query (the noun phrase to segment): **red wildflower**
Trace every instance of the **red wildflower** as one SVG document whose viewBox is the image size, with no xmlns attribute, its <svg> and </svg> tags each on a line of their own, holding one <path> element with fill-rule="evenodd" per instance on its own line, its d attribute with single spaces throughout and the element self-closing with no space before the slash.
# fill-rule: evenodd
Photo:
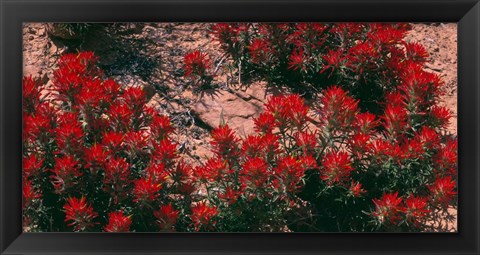
<svg viewBox="0 0 480 255">
<path fill-rule="evenodd" d="M 56 136 L 55 140 L 59 148 L 59 151 L 66 153 L 74 153 L 79 149 L 85 134 L 78 119 L 79 119 L 78 115 L 73 113 L 65 113 L 59 117 L 59 123 L 58 127 L 54 131 Z"/>
<path fill-rule="evenodd" d="M 166 138 L 158 143 L 154 142 L 153 144 L 154 148 L 154 151 L 152 157 L 156 162 L 164 164 L 166 168 L 170 168 L 173 164 L 174 159 L 178 158 L 177 144 L 173 143 L 170 139 Z"/>
<path fill-rule="evenodd" d="M 54 173 L 51 176 L 54 187 L 57 192 L 61 192 L 68 188 L 72 187 L 75 183 L 75 178 L 81 176 L 79 161 L 72 156 L 68 155 L 60 158 L 55 158 L 55 165 L 52 171 Z"/>
<path fill-rule="evenodd" d="M 311 31 L 312 29 L 315 33 L 320 34 L 325 32 L 328 28 L 328 26 L 324 24 L 320 23 L 310 23 L 311 27 Z"/>
<path fill-rule="evenodd" d="M 118 101 L 114 103 L 113 103 L 107 113 L 113 126 L 119 131 L 121 130 L 125 130 L 129 128 L 132 118 L 134 115 L 134 113 L 129 105 L 125 103 Z"/>
<path fill-rule="evenodd" d="M 168 177 L 168 173 L 166 170 L 164 165 L 160 163 L 161 164 L 152 164 L 147 167 L 146 171 L 146 175 L 147 179 L 153 180 L 153 182 L 158 183 L 163 183 Z"/>
<path fill-rule="evenodd" d="M 91 205 L 87 203 L 86 198 L 82 196 L 80 199 L 75 198 L 75 197 L 67 199 L 67 203 L 63 207 L 66 213 L 65 222 L 69 222 L 67 226 L 74 226 L 74 231 L 84 231 L 91 227 L 93 227 L 95 223 L 93 221 L 98 215 L 93 209 Z"/>
<path fill-rule="evenodd" d="M 261 133 L 270 133 L 273 131 L 275 120 L 275 118 L 273 114 L 269 112 L 263 112 L 265 113 L 261 113 L 258 117 L 254 119 L 255 127 L 255 131 Z"/>
<path fill-rule="evenodd" d="M 360 133 L 352 136 L 348 141 L 348 145 L 353 155 L 356 155 L 358 159 L 361 159 L 366 153 L 369 150 L 370 146 L 371 135 Z"/>
<path fill-rule="evenodd" d="M 91 52 L 81 52 L 77 54 L 65 54 L 60 57 L 58 64 L 58 69 L 53 73 L 54 77 L 53 82 L 53 89 L 58 93 L 57 97 L 60 101 L 75 103 L 74 98 L 81 93 L 81 92 L 86 80 L 90 80 L 100 76 L 102 72 L 95 65 L 98 58 Z"/>
<path fill-rule="evenodd" d="M 127 132 L 124 137 L 125 143 L 130 150 L 131 151 L 135 153 L 139 153 L 144 152 L 144 149 L 146 149 L 148 145 L 148 135 L 143 130 L 134 132 L 136 131 Z"/>
<path fill-rule="evenodd" d="M 373 41 L 376 45 L 383 46 L 397 44 L 403 41 L 404 36 L 406 31 L 401 29 L 398 29 L 394 27 L 389 25 L 379 24 L 371 24 L 370 26 L 372 29 L 367 35 L 371 41 Z"/>
<path fill-rule="evenodd" d="M 291 111 L 287 106 L 285 103 L 286 99 L 286 96 L 281 95 L 283 96 L 273 96 L 269 98 L 265 104 L 265 106 L 267 113 L 272 114 L 276 121 L 277 119 L 281 123 L 285 122 L 285 119 L 287 119 L 291 117 Z"/>
<path fill-rule="evenodd" d="M 270 134 L 264 134 L 262 137 L 262 141 L 264 145 L 265 149 L 265 153 L 267 161 L 268 160 L 270 160 L 276 155 L 280 152 L 280 146 L 279 139 L 280 139 L 278 135 Z"/>
<path fill-rule="evenodd" d="M 40 159 L 35 155 L 34 154 L 27 156 L 23 157 L 23 174 L 24 178 L 28 178 L 32 176 L 38 176 L 42 171 L 42 167 L 44 160 L 45 159 Z"/>
<path fill-rule="evenodd" d="M 109 220 L 108 224 L 104 227 L 104 231 L 107 232 L 129 232 L 132 221 L 131 216 L 124 216 L 123 211 L 119 211 L 117 212 L 113 212 L 109 213 Z"/>
<path fill-rule="evenodd" d="M 362 187 L 362 184 L 359 182 L 355 182 L 353 180 L 349 189 L 350 194 L 355 197 L 359 197 L 366 192 Z"/>
<path fill-rule="evenodd" d="M 196 189 L 196 187 L 194 183 L 190 181 L 186 181 L 188 182 L 184 182 L 180 183 L 179 188 L 180 193 L 184 195 L 190 196 Z"/>
<path fill-rule="evenodd" d="M 154 216 L 155 216 L 160 227 L 160 229 L 165 230 L 172 230 L 178 219 L 180 211 L 176 210 L 175 210 L 171 204 L 167 204 L 169 205 L 162 205 L 159 210 L 154 212 Z"/>
<path fill-rule="evenodd" d="M 405 50 L 399 47 L 390 47 L 388 50 L 388 54 L 389 54 L 388 58 L 384 59 L 384 64 L 388 71 L 385 74 L 385 78 L 390 77 L 401 77 L 403 72 L 404 72 L 406 60 L 405 62 Z"/>
<path fill-rule="evenodd" d="M 113 152 L 121 150 L 121 146 L 123 142 L 124 138 L 124 134 L 122 133 L 112 132 L 108 132 L 104 134 L 102 141 L 102 145 L 106 146 L 109 150 L 113 151 Z"/>
<path fill-rule="evenodd" d="M 288 68 L 290 69 L 297 70 L 305 70 L 305 63 L 307 59 L 306 58 L 305 53 L 303 49 L 299 49 L 301 50 L 297 50 L 293 51 L 289 58 Z"/>
<path fill-rule="evenodd" d="M 322 57 L 325 62 L 325 66 L 321 69 L 320 73 L 322 73 L 330 69 L 331 69 L 331 73 L 332 73 L 336 70 L 341 68 L 345 63 L 346 57 L 344 56 L 344 52 L 342 48 L 340 48 L 335 50 L 331 49 L 324 55 Z"/>
<path fill-rule="evenodd" d="M 277 166 L 274 170 L 275 174 L 281 179 L 283 183 L 286 187 L 287 191 L 293 193 L 297 191 L 300 187 L 300 181 L 303 177 L 305 173 L 305 168 L 302 167 L 302 162 L 291 156 L 286 156 L 279 159 Z"/>
<path fill-rule="evenodd" d="M 381 57 L 380 53 L 377 47 L 373 43 L 369 41 L 360 42 L 348 50 L 347 59 L 347 66 L 355 70 L 357 73 L 362 74 L 366 69 L 368 70 L 373 69 L 377 67 L 377 62 Z"/>
<path fill-rule="evenodd" d="M 139 125 L 140 130 L 141 129 L 148 129 L 148 127 L 152 122 L 155 116 L 156 117 L 161 116 L 158 111 L 154 106 L 145 104 L 141 107 L 143 108 L 136 108 L 135 110 L 138 115 L 134 116 L 136 125 Z"/>
<path fill-rule="evenodd" d="M 207 161 L 204 166 L 197 167 L 195 171 L 195 175 L 202 181 L 215 181 L 226 180 L 233 171 L 228 165 L 226 161 L 219 157 L 215 157 L 217 158 L 212 158 Z"/>
<path fill-rule="evenodd" d="M 405 107 L 406 104 L 405 104 L 403 95 L 399 92 L 390 92 L 392 93 L 387 93 L 385 97 L 385 102 L 387 102 L 390 107 Z"/>
<path fill-rule="evenodd" d="M 434 157 L 434 161 L 435 165 L 441 174 L 448 174 L 455 175 L 457 170 L 458 154 L 458 139 L 449 139 L 444 146 L 439 149 Z"/>
<path fill-rule="evenodd" d="M 432 198 L 434 202 L 442 204 L 444 206 L 448 205 L 448 204 L 453 198 L 457 193 L 455 190 L 456 186 L 456 182 L 449 176 L 441 178 L 437 178 L 434 183 L 428 186 L 429 189 L 432 195 Z"/>
<path fill-rule="evenodd" d="M 297 29 L 287 36 L 287 42 L 293 44 L 293 46 L 300 47 L 306 44 L 306 38 L 304 38 L 304 32 L 306 25 L 305 23 L 298 23 L 295 28 Z"/>
<path fill-rule="evenodd" d="M 89 79 L 82 81 L 82 87 L 78 94 L 73 95 L 74 101 L 78 104 L 73 106 L 81 109 L 90 109 L 99 107 L 101 102 L 104 101 L 106 95 L 104 95 L 102 87 L 103 85 L 101 80 L 93 79 Z"/>
<path fill-rule="evenodd" d="M 203 77 L 207 75 L 206 73 L 207 71 L 210 67 L 210 61 L 207 54 L 203 53 L 199 50 L 194 50 L 194 51 L 187 53 L 184 57 L 184 68 L 185 72 L 184 76 L 187 77 L 195 78 L 196 76 Z"/>
<path fill-rule="evenodd" d="M 104 81 L 102 85 L 103 94 L 105 97 L 106 103 L 110 103 L 112 101 L 117 97 L 120 92 L 120 86 L 118 83 L 111 79 L 107 79 L 109 80 Z"/>
<path fill-rule="evenodd" d="M 85 156 L 84 160 L 86 163 L 85 167 L 90 169 L 91 172 L 95 174 L 97 170 L 105 167 L 106 162 L 109 155 L 107 151 L 105 151 L 104 146 L 98 144 L 94 144 L 90 148 L 85 150 Z"/>
<path fill-rule="evenodd" d="M 58 124 L 60 125 L 75 124 L 79 124 L 80 115 L 78 113 L 72 112 L 65 112 L 58 116 Z"/>
<path fill-rule="evenodd" d="M 332 33 L 335 33 L 342 38 L 356 38 L 357 33 L 358 34 L 365 29 L 365 25 L 360 23 L 355 23 L 351 22 L 353 23 L 336 23 L 332 25 L 331 30 Z"/>
<path fill-rule="evenodd" d="M 427 51 L 424 46 L 419 43 L 415 42 L 411 42 L 407 43 L 404 43 L 405 48 L 406 52 L 406 56 L 407 60 L 410 60 L 415 62 L 422 63 L 426 62 L 428 59 L 429 55 Z"/>
<path fill-rule="evenodd" d="M 309 119 L 308 114 L 308 108 L 305 104 L 303 100 L 300 96 L 296 94 L 280 96 L 274 96 L 269 98 L 265 106 L 268 112 L 272 113 L 276 121 L 275 125 L 276 123 L 281 129 L 291 127 L 296 127 L 299 129 L 303 128 L 303 127 Z M 275 123 L 271 123 L 271 125 Z"/>
<path fill-rule="evenodd" d="M 399 137 L 406 130 L 407 126 L 407 112 L 405 108 L 400 106 L 396 106 L 388 105 L 387 106 L 384 112 L 384 116 L 382 118 L 384 122 L 384 126 L 389 135 L 394 139 Z"/>
<path fill-rule="evenodd" d="M 413 222 L 417 225 L 421 219 L 422 220 L 426 215 L 426 214 L 430 212 L 431 211 L 427 209 L 428 204 L 427 202 L 427 198 L 417 197 L 410 195 L 405 201 L 405 208 L 403 209 L 405 214 L 406 214 L 407 219 L 411 222 Z"/>
<path fill-rule="evenodd" d="M 370 134 L 378 125 L 379 124 L 377 120 L 375 115 L 367 112 L 365 113 L 361 113 L 356 115 L 355 118 L 354 123 L 353 123 L 356 128 L 358 133 Z"/>
<path fill-rule="evenodd" d="M 404 94 L 405 101 L 410 104 L 409 108 L 428 106 L 433 100 L 436 97 L 440 94 L 440 89 L 442 84 L 441 80 L 438 75 L 424 71 L 423 66 L 418 64 L 412 63 L 408 63 L 406 70 L 402 73 L 401 82 L 399 86 L 400 91 Z"/>
<path fill-rule="evenodd" d="M 273 50 L 271 46 L 271 43 L 267 40 L 269 39 L 263 38 L 264 39 L 254 38 L 252 42 L 248 47 L 248 50 L 252 58 L 252 62 L 255 63 L 264 63 L 269 62 L 271 56 L 273 52 Z"/>
<path fill-rule="evenodd" d="M 296 94 L 287 96 L 286 101 L 286 107 L 290 108 L 291 113 L 290 114 L 292 119 L 293 125 L 299 129 L 299 130 L 303 128 L 306 123 L 306 122 L 311 119 L 308 117 L 308 112 L 309 108 L 305 105 L 304 101 L 299 95 Z"/>
<path fill-rule="evenodd" d="M 22 87 L 23 99 L 23 110 L 30 113 L 35 112 L 36 108 L 40 103 L 42 101 L 40 98 L 40 93 L 42 84 L 41 84 L 40 80 L 36 79 L 34 79 L 30 76 L 28 77 L 24 77 L 23 80 L 22 84 L 23 88 Z"/>
<path fill-rule="evenodd" d="M 319 169 L 318 168 L 318 167 L 316 159 L 312 156 L 308 154 L 305 155 L 300 157 L 299 160 L 302 167 L 303 168 L 307 170 Z"/>
<path fill-rule="evenodd" d="M 134 188 L 133 193 L 134 197 L 133 201 L 137 203 L 147 203 L 155 201 L 158 196 L 159 196 L 158 192 L 162 189 L 162 185 L 158 183 L 155 183 L 153 179 L 140 178 L 142 179 L 135 180 L 134 183 Z"/>
<path fill-rule="evenodd" d="M 170 120 L 167 116 L 159 115 L 154 115 L 151 122 L 150 126 L 153 137 L 157 140 L 161 140 L 166 139 L 168 135 L 174 131 L 174 129 L 171 124 Z"/>
<path fill-rule="evenodd" d="M 125 101 L 125 104 L 129 106 L 133 110 L 138 110 L 142 109 L 145 104 L 147 100 L 145 91 L 140 87 L 129 87 L 124 90 L 123 91 L 122 97 Z"/>
<path fill-rule="evenodd" d="M 88 76 L 92 77 L 97 76 L 101 73 L 99 69 L 95 65 L 99 58 L 91 51 L 84 51 L 84 52 L 64 54 L 60 57 L 58 64 L 59 66 L 59 70 L 62 69 L 69 70 L 73 73 L 77 73 L 83 76 Z"/>
<path fill-rule="evenodd" d="M 59 111 L 54 105 L 47 101 L 44 101 L 39 104 L 35 110 L 36 110 L 35 114 L 39 116 L 43 116 L 43 117 L 48 119 L 53 125 L 54 122 L 55 124 L 58 118 L 59 112 Z"/>
<path fill-rule="evenodd" d="M 326 40 L 326 36 L 322 36 L 324 31 L 328 28 L 326 25 L 318 23 L 299 23 L 295 24 L 293 33 L 289 35 L 287 41 L 293 44 L 298 47 L 306 45 L 307 43 L 311 43 L 313 48 L 321 47 Z M 285 31 L 292 27 L 290 24 L 285 24 Z"/>
<path fill-rule="evenodd" d="M 237 42 L 237 36 L 238 34 L 241 30 L 238 29 L 236 25 L 228 23 L 217 23 L 211 26 L 212 36 L 222 44 L 228 44 L 229 45 L 234 43 Z M 225 45 L 221 46 L 225 47 Z"/>
<path fill-rule="evenodd" d="M 212 228 L 213 228 L 216 223 L 215 219 L 214 221 L 215 216 L 217 216 L 218 212 L 217 208 L 206 205 L 204 202 L 200 202 L 195 205 L 191 208 L 192 212 L 191 218 L 193 223 L 194 223 L 195 231 L 200 231 L 201 229 L 208 230 Z"/>
<path fill-rule="evenodd" d="M 102 133 L 109 129 L 110 125 L 111 124 L 107 118 L 104 118 L 100 116 L 104 116 L 102 112 L 97 115 L 97 113 L 85 113 L 85 124 L 86 122 L 85 130 L 93 135 L 93 138 L 94 142 L 100 141 Z M 102 111 L 97 108 L 95 109 L 101 111 Z M 99 116 L 101 114 L 103 115 Z"/>
<path fill-rule="evenodd" d="M 239 146 L 238 144 L 239 140 L 236 136 L 234 131 L 227 125 L 218 127 L 211 132 L 212 141 L 210 142 L 213 148 L 212 151 L 219 156 L 226 158 L 233 158 L 239 155 Z"/>
<path fill-rule="evenodd" d="M 220 199 L 226 202 L 231 205 L 235 203 L 241 195 L 242 191 L 237 191 L 230 187 L 227 187 L 223 193 L 219 193 L 218 195 Z"/>
<path fill-rule="evenodd" d="M 333 151 L 326 154 L 322 161 L 323 170 L 321 174 L 321 179 L 328 182 L 329 186 L 334 183 L 341 182 L 345 181 L 349 176 L 350 172 L 354 170 L 352 166 L 350 161 L 349 156 L 346 152 L 338 151 Z"/>
<path fill-rule="evenodd" d="M 51 135 L 52 123 L 51 119 L 45 116 L 39 114 L 33 115 L 28 115 L 28 114 L 23 117 L 24 122 L 23 123 L 23 138 L 24 142 L 33 142 L 36 140 L 42 141 L 44 137 L 48 137 Z"/>
<path fill-rule="evenodd" d="M 33 186 L 32 181 L 23 179 L 25 180 L 22 183 L 22 193 L 23 197 L 22 204 L 22 208 L 24 208 L 24 209 L 28 207 L 37 199 L 41 198 L 43 196 L 42 195 L 39 190 L 35 189 Z"/>
<path fill-rule="evenodd" d="M 433 126 L 434 125 L 440 127 L 446 127 L 449 125 L 451 116 L 451 112 L 445 107 L 434 105 L 436 106 L 432 106 L 430 110 L 429 115 L 431 118 Z"/>
<path fill-rule="evenodd" d="M 420 141 L 417 136 L 415 139 L 404 139 L 406 140 L 403 144 L 402 153 L 403 157 L 413 159 L 421 159 L 424 157 L 425 149 L 426 149 L 425 144 Z"/>
<path fill-rule="evenodd" d="M 105 173 L 103 182 L 105 191 L 110 193 L 113 197 L 115 203 L 118 203 L 119 199 L 122 199 L 126 197 L 126 187 L 130 182 L 129 176 L 131 172 L 130 165 L 124 158 L 111 158 L 106 162 L 105 169 Z"/>
<path fill-rule="evenodd" d="M 330 130 L 340 130 L 345 128 L 349 126 L 353 121 L 358 111 L 358 101 L 348 96 L 346 92 L 341 88 L 337 86 L 331 86 L 324 91 L 324 95 L 321 99 L 322 107 L 320 110 L 320 114 L 326 125 Z"/>
<path fill-rule="evenodd" d="M 435 130 L 426 126 L 423 126 L 418 133 L 416 133 L 415 139 L 426 149 L 432 149 L 437 148 L 440 143 L 440 134 L 435 131 Z"/>
<path fill-rule="evenodd" d="M 391 194 L 386 193 L 379 199 L 373 199 L 373 203 L 375 204 L 375 211 L 372 215 L 377 218 L 378 221 L 383 224 L 387 221 L 391 223 L 396 224 L 400 218 L 400 214 L 401 210 L 400 205 L 402 201 L 402 197 L 398 197 L 398 192 L 390 193 Z"/>
<path fill-rule="evenodd" d="M 240 171 L 240 180 L 243 185 L 248 186 L 252 186 L 255 188 L 263 187 L 269 178 L 268 167 L 267 161 L 266 163 L 262 158 L 257 157 L 253 158 L 247 158 Z"/>
<path fill-rule="evenodd" d="M 305 153 L 309 152 L 313 152 L 317 144 L 316 136 L 316 132 L 312 133 L 306 132 L 299 132 L 294 135 L 297 146 L 299 146 L 302 150 Z"/>
<path fill-rule="evenodd" d="M 130 173 L 130 164 L 123 158 L 117 158 L 115 157 L 110 159 L 106 162 L 105 169 L 105 178 L 104 182 L 107 183 L 112 183 L 124 182 L 128 180 L 128 177 Z"/>
<path fill-rule="evenodd" d="M 265 144 L 261 136 L 257 135 L 248 135 L 242 142 L 242 152 L 244 156 L 248 157 L 252 157 L 263 154 L 265 149 Z"/>
<path fill-rule="evenodd" d="M 54 73 L 53 88 L 56 93 L 54 94 L 57 99 L 63 102 L 69 102 L 75 104 L 74 99 L 77 95 L 81 93 L 81 91 L 83 84 L 83 78 L 80 74 L 66 68 L 58 68 Z"/>
<path fill-rule="evenodd" d="M 188 164 L 182 159 L 176 164 L 178 165 L 170 170 L 169 171 L 170 176 L 171 174 L 172 179 L 178 183 L 188 181 L 192 177 L 193 171 L 192 167 Z"/>
<path fill-rule="evenodd" d="M 381 163 L 387 162 L 389 160 L 394 160 L 398 162 L 402 159 L 404 158 L 403 150 L 402 149 L 398 143 L 393 144 L 388 141 L 381 139 L 376 139 L 372 141 L 372 142 L 368 144 L 369 149 L 372 153 L 372 157 L 376 162 Z"/>
</svg>

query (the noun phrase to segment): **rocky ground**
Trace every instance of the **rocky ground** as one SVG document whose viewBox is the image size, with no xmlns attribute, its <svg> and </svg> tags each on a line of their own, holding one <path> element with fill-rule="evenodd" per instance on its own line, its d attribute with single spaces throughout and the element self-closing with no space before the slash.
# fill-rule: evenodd
<svg viewBox="0 0 480 255">
<path fill-rule="evenodd" d="M 38 76 L 46 83 L 50 82 L 56 62 L 62 53 L 80 50 L 92 50 L 101 57 L 101 65 L 105 72 L 124 86 L 142 86 L 146 89 L 150 99 L 150 103 L 167 114 L 178 129 L 176 140 L 181 144 L 184 157 L 192 161 L 200 162 L 202 157 L 209 156 L 209 130 L 219 125 L 220 117 L 242 137 L 253 131 L 253 118 L 259 114 L 267 96 L 278 92 L 267 90 L 265 84 L 255 83 L 247 87 L 239 83 L 237 79 L 222 67 L 227 61 L 215 44 L 211 42 L 206 24 L 176 24 L 170 23 L 130 24 L 116 24 L 105 28 L 100 26 L 89 34 L 77 39 L 64 40 L 49 34 L 48 24 L 40 23 L 25 24 L 23 29 L 24 75 Z M 426 47 L 431 56 L 427 67 L 429 71 L 438 73 L 445 83 L 446 92 L 440 103 L 446 105 L 453 114 L 449 129 L 453 134 L 457 134 L 457 28 L 456 24 L 413 24 L 413 28 L 406 39 L 419 42 Z M 189 81 L 184 78 L 182 72 L 182 56 L 189 51 L 199 48 L 207 52 L 211 57 L 215 72 L 214 89 L 199 92 L 192 89 Z"/>
</svg>

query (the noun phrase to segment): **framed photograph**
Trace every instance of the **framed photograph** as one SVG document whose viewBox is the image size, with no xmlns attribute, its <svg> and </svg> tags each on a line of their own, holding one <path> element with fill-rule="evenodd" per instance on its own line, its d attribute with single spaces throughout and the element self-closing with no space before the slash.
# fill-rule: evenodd
<svg viewBox="0 0 480 255">
<path fill-rule="evenodd" d="M 479 166 L 480 118 L 480 4 L 477 0 L 453 1 L 202 1 L 169 1 L 157 0 L 135 1 L 17 1 L 1 0 L 0 173 L 0 254 L 203 254 L 218 253 L 265 254 L 339 253 L 434 254 L 480 254 L 480 170 Z"/>
</svg>

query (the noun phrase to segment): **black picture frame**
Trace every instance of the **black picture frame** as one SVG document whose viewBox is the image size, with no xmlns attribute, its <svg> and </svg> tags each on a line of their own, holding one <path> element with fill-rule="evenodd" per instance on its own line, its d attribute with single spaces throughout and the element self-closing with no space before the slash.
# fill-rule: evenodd
<svg viewBox="0 0 480 255">
<path fill-rule="evenodd" d="M 196 0 L 116 1 L 98 0 L 0 0 L 1 35 L 0 142 L 0 254 L 231 254 L 300 254 L 304 253 L 321 254 L 370 254 L 375 253 L 398 254 L 480 254 L 480 109 L 480 4 L 478 0 L 393 0 L 389 1 L 373 0 L 318 0 L 314 1 L 260 0 Z M 273 234 L 261 233 L 126 233 L 118 234 L 96 233 L 22 233 L 21 210 L 21 142 L 22 122 L 21 99 L 22 63 L 22 22 L 50 22 L 180 22 L 256 21 L 261 22 L 286 21 L 318 21 L 444 22 L 458 22 L 458 130 L 459 152 L 459 196 L 458 233 L 387 233 L 277 233 Z"/>
</svg>

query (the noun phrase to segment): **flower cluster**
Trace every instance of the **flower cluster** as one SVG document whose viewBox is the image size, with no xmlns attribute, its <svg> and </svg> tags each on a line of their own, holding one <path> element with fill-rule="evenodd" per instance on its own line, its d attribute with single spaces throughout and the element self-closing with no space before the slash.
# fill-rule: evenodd
<svg viewBox="0 0 480 255">
<path fill-rule="evenodd" d="M 193 204 L 194 181 L 190 167 L 178 158 L 177 145 L 171 138 L 173 128 L 168 117 L 159 114 L 158 110 L 147 105 L 146 93 L 140 87 L 123 87 L 112 80 L 106 78 L 96 63 L 98 59 L 92 52 L 82 52 L 77 54 L 65 54 L 60 58 L 51 87 L 47 88 L 40 82 L 30 77 L 24 78 L 24 133 L 23 188 L 25 229 L 32 231 L 102 231 L 113 232 L 167 230 L 194 230 L 197 226 L 190 221 Z M 162 213 L 166 217 L 160 225 L 145 224 L 145 220 L 162 219 L 156 211 L 166 212 L 166 205 L 172 213 Z"/>
<path fill-rule="evenodd" d="M 198 181 L 206 188 L 208 201 L 219 208 L 217 228 L 239 231 L 277 231 L 286 225 L 292 230 L 305 230 L 288 221 L 288 217 L 308 218 L 316 224 L 307 230 L 341 231 L 378 230 L 398 231 L 429 230 L 428 222 L 436 217 L 434 212 L 444 210 L 454 202 L 456 191 L 456 140 L 446 135 L 444 123 L 431 118 L 435 103 L 429 102 L 421 117 L 408 107 L 410 98 L 404 93 L 401 87 L 393 93 L 399 94 L 398 99 L 388 101 L 385 109 L 396 108 L 393 112 L 387 111 L 378 115 L 360 110 L 358 102 L 339 86 L 332 86 L 324 90 L 317 103 L 308 104 L 296 94 L 270 97 L 265 104 L 265 111 L 255 119 L 256 132 L 242 139 L 226 124 L 212 131 L 212 147 L 216 155 L 196 171 L 199 175 Z"/>
<path fill-rule="evenodd" d="M 211 65 L 211 61 L 206 53 L 202 52 L 199 50 L 194 50 L 184 55 L 183 64 L 184 76 L 192 80 L 194 86 L 200 87 L 204 87 L 209 86 L 213 78 L 213 76 L 210 72 Z"/>
<path fill-rule="evenodd" d="M 246 80 L 251 79 L 258 79 L 266 81 L 271 85 L 288 86 L 295 92 L 308 96 L 314 96 L 316 90 L 339 84 L 356 99 L 361 99 L 360 105 L 362 109 L 377 113 L 379 112 L 377 101 L 384 101 L 386 93 L 401 84 L 406 88 L 418 79 L 431 79 L 432 74 L 411 75 L 409 79 L 403 78 L 409 70 L 418 71 L 428 59 L 428 54 L 424 47 L 418 43 L 405 41 L 405 36 L 410 27 L 408 24 L 396 23 L 327 23 L 323 24 L 317 23 L 220 23 L 211 26 L 211 33 L 221 48 L 233 61 L 233 67 L 237 68 L 239 77 Z M 417 99 L 422 97 L 421 93 L 428 94 L 434 85 L 419 86 L 415 92 L 411 91 Z"/>
</svg>

